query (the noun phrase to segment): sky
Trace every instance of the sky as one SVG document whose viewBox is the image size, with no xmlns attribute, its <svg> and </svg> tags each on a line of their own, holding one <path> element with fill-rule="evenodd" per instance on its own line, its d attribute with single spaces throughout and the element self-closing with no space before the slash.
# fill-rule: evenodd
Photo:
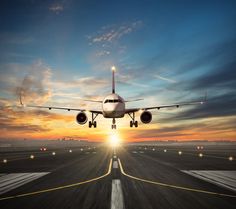
<svg viewBox="0 0 236 209">
<path fill-rule="evenodd" d="M 87 124 L 83 126 L 78 125 L 75 120 L 77 112 L 50 111 L 17 107 L 19 103 L 19 94 L 23 88 L 25 104 L 58 106 L 101 110 L 100 104 L 87 102 L 83 99 L 102 99 L 111 92 L 111 66 L 115 65 L 117 69 L 116 78 L 116 92 L 126 99 L 145 99 L 134 103 L 128 103 L 127 107 L 144 107 L 198 100 L 203 98 L 206 91 L 208 95 L 208 102 L 203 105 L 189 106 L 176 109 L 153 110 L 153 121 L 149 124 L 139 123 L 139 128 L 129 128 L 129 116 L 117 120 L 117 133 L 123 141 L 159 140 L 236 140 L 236 23 L 236 2 L 227 0 L 217 1 L 167 0 L 163 1 L 149 0 L 110 1 L 74 0 L 17 0 L 13 1 L 1 0 L 0 5 L 0 124 L 1 138 L 8 139 L 56 139 L 68 137 L 98 141 L 105 141 L 113 133 L 111 129 L 111 120 L 98 115 L 98 129 L 89 129 Z M 136 117 L 139 122 L 140 115 L 136 113 Z"/>
</svg>

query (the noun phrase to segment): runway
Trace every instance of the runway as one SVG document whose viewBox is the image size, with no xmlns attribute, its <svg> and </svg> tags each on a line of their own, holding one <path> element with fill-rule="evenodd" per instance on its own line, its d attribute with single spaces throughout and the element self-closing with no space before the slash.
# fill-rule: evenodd
<svg viewBox="0 0 236 209">
<path fill-rule="evenodd" d="M 235 180 L 236 161 L 228 158 L 235 153 L 235 147 L 231 146 L 223 147 L 213 146 L 204 148 L 204 150 L 196 150 L 196 146 L 151 146 L 143 145 L 141 146 L 124 146 L 114 149 L 110 147 L 103 146 L 89 147 L 77 147 L 39 152 L 37 149 L 18 152 L 0 153 L 1 160 L 0 169 L 0 190 L 2 191 L 0 197 L 0 207 L 5 209 L 62 208 L 95 208 L 110 209 L 121 208 L 130 209 L 135 208 L 146 209 L 159 208 L 163 209 L 168 208 L 220 208 L 235 208 L 236 202 L 236 192 L 231 189 L 227 188 L 223 185 L 215 184 L 214 179 L 215 174 L 221 182 L 222 174 L 228 173 L 223 179 L 225 184 L 229 181 L 232 186 Z M 196 172 L 214 173 L 212 182 L 207 181 L 192 175 L 193 171 Z M 9 189 L 4 191 L 4 184 Z M 4 158 L 8 161 L 3 163 Z M 32 175 L 37 177 L 31 179 Z M 25 182 L 21 183 L 23 177 Z M 31 158 L 32 154 L 35 158 Z M 219 171 L 216 175 L 215 171 Z"/>
</svg>

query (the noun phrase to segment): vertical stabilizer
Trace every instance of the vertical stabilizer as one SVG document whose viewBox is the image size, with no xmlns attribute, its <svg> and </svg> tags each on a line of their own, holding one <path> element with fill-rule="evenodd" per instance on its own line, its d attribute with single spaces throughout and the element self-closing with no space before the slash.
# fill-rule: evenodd
<svg viewBox="0 0 236 209">
<path fill-rule="evenodd" d="M 111 69 L 112 69 L 112 93 L 115 93 L 115 73 L 116 69 L 114 65 Z"/>
</svg>

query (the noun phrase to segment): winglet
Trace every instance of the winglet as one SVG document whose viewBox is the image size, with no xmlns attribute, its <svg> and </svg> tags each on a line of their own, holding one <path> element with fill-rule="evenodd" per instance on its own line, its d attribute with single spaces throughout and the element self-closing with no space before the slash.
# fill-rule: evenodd
<svg viewBox="0 0 236 209">
<path fill-rule="evenodd" d="M 207 100 L 207 92 L 206 90 L 205 95 L 204 101 L 206 102 Z"/>
<path fill-rule="evenodd" d="M 20 101 L 20 103 L 23 107 L 22 97 L 20 92 L 20 99 L 19 97 Z"/>
<path fill-rule="evenodd" d="M 207 102 L 207 92 L 206 90 L 204 98 L 201 102 L 201 104 L 205 104 L 203 103 Z"/>
<path fill-rule="evenodd" d="M 25 107 L 25 105 L 22 100 L 22 91 L 20 94 L 20 99 L 19 97 L 20 103 L 20 105 L 23 107 Z"/>
</svg>

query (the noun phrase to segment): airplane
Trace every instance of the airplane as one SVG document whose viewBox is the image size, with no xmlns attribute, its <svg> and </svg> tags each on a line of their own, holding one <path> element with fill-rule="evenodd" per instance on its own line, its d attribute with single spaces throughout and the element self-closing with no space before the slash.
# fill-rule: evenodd
<svg viewBox="0 0 236 209">
<path fill-rule="evenodd" d="M 135 118 L 135 113 L 141 112 L 140 119 L 142 123 L 147 124 L 152 121 L 152 113 L 148 110 L 150 110 L 175 107 L 178 108 L 181 106 L 192 105 L 203 104 L 206 100 L 206 94 L 204 101 L 197 101 L 180 103 L 167 105 L 162 105 L 150 107 L 134 108 L 126 108 L 126 103 L 129 102 L 138 101 L 142 99 L 138 99 L 130 101 L 125 100 L 115 92 L 115 75 L 116 69 L 113 65 L 111 69 L 112 73 L 112 90 L 111 94 L 107 95 L 102 101 L 86 100 L 85 101 L 101 103 L 102 107 L 102 111 L 96 110 L 90 110 L 77 108 L 61 107 L 45 106 L 27 105 L 23 104 L 21 96 L 20 97 L 20 104 L 25 107 L 40 108 L 52 110 L 52 109 L 72 111 L 77 111 L 79 112 L 76 117 L 76 120 L 79 125 L 83 125 L 87 123 L 88 120 L 87 113 L 91 113 L 92 115 L 91 120 L 88 124 L 89 128 L 97 128 L 97 123 L 96 119 L 98 115 L 103 115 L 104 118 L 112 118 L 112 123 L 111 128 L 116 130 L 116 118 L 123 118 L 126 114 L 130 116 L 131 120 L 130 123 L 130 127 L 138 127 L 138 122 Z"/>
</svg>

